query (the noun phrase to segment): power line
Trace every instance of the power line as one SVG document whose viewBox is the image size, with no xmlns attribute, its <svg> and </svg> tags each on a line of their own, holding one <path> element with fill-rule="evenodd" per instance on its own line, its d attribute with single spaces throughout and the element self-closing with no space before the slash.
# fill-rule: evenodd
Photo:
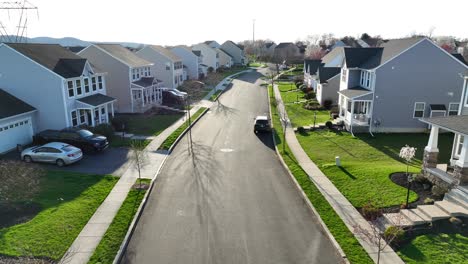
<svg viewBox="0 0 468 264">
<path fill-rule="evenodd" d="M 0 11 L 6 11 L 8 14 L 8 18 L 10 18 L 10 12 L 18 12 L 19 18 L 16 27 L 16 31 L 14 28 L 12 31 L 17 33 L 14 35 L 11 34 L 5 25 L 6 22 L 0 21 L 0 35 L 1 39 L 6 40 L 9 42 L 21 42 L 26 39 L 24 34 L 27 34 L 28 17 L 28 12 L 35 9 L 38 19 L 39 17 L 38 7 L 35 6 L 26 0 L 22 1 L 0 1 Z"/>
</svg>

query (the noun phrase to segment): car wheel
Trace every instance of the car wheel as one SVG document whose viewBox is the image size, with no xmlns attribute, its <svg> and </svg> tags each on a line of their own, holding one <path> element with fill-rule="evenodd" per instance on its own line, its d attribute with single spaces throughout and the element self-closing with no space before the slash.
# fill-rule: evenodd
<svg viewBox="0 0 468 264">
<path fill-rule="evenodd" d="M 256 130 L 254 130 L 254 133 L 257 134 L 259 132 Z"/>
<path fill-rule="evenodd" d="M 27 155 L 25 156 L 24 156 L 23 160 L 27 163 L 31 163 L 33 161 L 31 157 L 32 156 Z"/>
<path fill-rule="evenodd" d="M 56 160 L 56 162 L 57 166 L 62 167 L 66 164 L 65 163 L 62 159 L 60 159 Z"/>
</svg>

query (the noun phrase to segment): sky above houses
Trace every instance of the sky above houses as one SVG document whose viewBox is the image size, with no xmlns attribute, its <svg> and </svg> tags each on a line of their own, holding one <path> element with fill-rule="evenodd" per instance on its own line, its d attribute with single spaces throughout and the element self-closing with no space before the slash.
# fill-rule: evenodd
<svg viewBox="0 0 468 264">
<path fill-rule="evenodd" d="M 462 38 L 468 38 L 468 22 L 462 11 L 468 10 L 468 0 L 451 0 L 450 4 L 433 0 L 336 0 L 332 1 L 300 0 L 279 1 L 275 0 L 181 0 L 167 1 L 131 0 L 82 0 L 78 1 L 64 0 L 28 0 L 39 8 L 39 19 L 35 12 L 28 12 L 28 37 L 46 36 L 51 37 L 74 37 L 89 41 L 113 41 L 146 43 L 166 45 L 191 44 L 214 39 L 221 43 L 228 39 L 236 42 L 252 38 L 253 19 L 255 19 L 255 35 L 257 39 L 270 39 L 277 42 L 292 41 L 304 38 L 308 35 L 333 32 L 338 37 L 347 35 L 356 36 L 366 32 L 372 35 L 380 35 L 386 38 L 404 37 L 414 33 L 426 33 L 433 27 L 433 35 L 450 35 Z M 2 10 L 0 20 L 11 32 L 14 28 L 17 18 L 14 12 L 7 14 Z"/>
</svg>

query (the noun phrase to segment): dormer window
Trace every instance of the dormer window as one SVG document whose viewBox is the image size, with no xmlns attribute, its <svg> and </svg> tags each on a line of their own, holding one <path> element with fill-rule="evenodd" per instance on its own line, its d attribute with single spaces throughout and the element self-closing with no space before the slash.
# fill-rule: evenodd
<svg viewBox="0 0 468 264">
<path fill-rule="evenodd" d="M 76 89 L 77 95 L 82 95 L 82 91 L 81 80 L 77 80 L 75 81 L 76 83 Z"/>
<path fill-rule="evenodd" d="M 98 90 L 97 89 L 96 77 L 92 77 L 91 79 L 92 85 L 92 90 L 94 91 Z"/>
<path fill-rule="evenodd" d="M 90 92 L 89 79 L 88 77 L 85 77 L 83 81 L 84 81 L 84 83 L 85 93 L 89 93 Z"/>
</svg>

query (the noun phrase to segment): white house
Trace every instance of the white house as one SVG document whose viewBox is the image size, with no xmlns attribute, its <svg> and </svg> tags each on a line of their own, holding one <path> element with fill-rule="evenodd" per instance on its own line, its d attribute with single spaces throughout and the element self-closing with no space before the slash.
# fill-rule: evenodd
<svg viewBox="0 0 468 264">
<path fill-rule="evenodd" d="M 219 48 L 216 48 L 217 53 L 218 51 L 219 63 L 220 67 L 230 68 L 234 64 L 233 61 L 233 57 L 225 51 Z"/>
<path fill-rule="evenodd" d="M 162 103 L 162 82 L 155 78 L 151 69 L 152 63 L 141 58 L 136 55 L 123 46 L 116 44 L 96 44 L 88 46 L 77 54 L 87 59 L 94 65 L 105 70 L 108 74 L 107 83 L 108 81 L 107 91 L 109 95 L 117 99 L 116 110 L 121 113 L 139 113 L 144 112 Z"/>
<path fill-rule="evenodd" d="M 12 149 L 16 147 L 17 144 L 27 144 L 31 142 L 33 134 L 33 122 L 34 116 L 37 111 L 35 108 L 1 89 L 0 90 L 0 154 Z"/>
<path fill-rule="evenodd" d="M 192 50 L 192 53 L 196 55 L 198 59 L 198 69 L 199 77 L 197 78 L 201 79 L 207 76 L 208 71 L 208 67 L 207 65 L 203 63 L 203 56 L 200 50 Z"/>
<path fill-rule="evenodd" d="M 172 88 L 176 88 L 181 85 L 182 85 L 184 80 L 183 75 L 183 63 L 181 58 L 169 50 L 161 46 L 155 45 L 147 45 L 140 50 L 136 52 L 137 56 L 150 62 L 153 64 L 152 69 L 153 74 L 159 79 L 161 79 L 166 87 Z"/>
<path fill-rule="evenodd" d="M 192 51 L 189 47 L 181 45 L 172 48 L 171 51 L 175 54 L 182 59 L 182 61 L 183 65 L 187 67 L 187 72 L 189 80 L 190 79 L 198 79 L 199 77 L 200 72 L 199 67 L 200 69 L 199 57 L 194 53 Z"/>
<path fill-rule="evenodd" d="M 220 64 L 219 59 L 219 55 L 217 51 L 213 48 L 204 43 L 200 43 L 193 46 L 192 45 L 192 50 L 195 51 L 200 51 L 202 56 L 202 64 L 207 65 L 205 66 L 213 68 L 213 71 L 215 71 L 219 68 Z"/>
<path fill-rule="evenodd" d="M 234 64 L 241 65 L 245 65 L 249 62 L 248 61 L 245 55 L 244 48 L 241 46 L 229 40 L 221 44 L 221 48 L 231 56 L 233 57 Z"/>
<path fill-rule="evenodd" d="M 91 65 L 88 60 L 77 55 L 62 46 L 54 44 L 32 44 L 17 43 L 13 44 L 0 44 L 0 88 L 10 95 L 15 97 L 38 110 L 32 114 L 33 123 L 32 130 L 28 130 L 27 135 L 49 129 L 62 129 L 66 127 L 85 125 L 93 126 L 109 122 L 109 115 L 113 115 L 115 99 L 107 95 L 105 73 Z M 18 124 L 15 119 L 15 125 L 21 126 L 21 120 Z M 30 119 L 22 120 L 24 126 L 26 120 Z"/>
</svg>

